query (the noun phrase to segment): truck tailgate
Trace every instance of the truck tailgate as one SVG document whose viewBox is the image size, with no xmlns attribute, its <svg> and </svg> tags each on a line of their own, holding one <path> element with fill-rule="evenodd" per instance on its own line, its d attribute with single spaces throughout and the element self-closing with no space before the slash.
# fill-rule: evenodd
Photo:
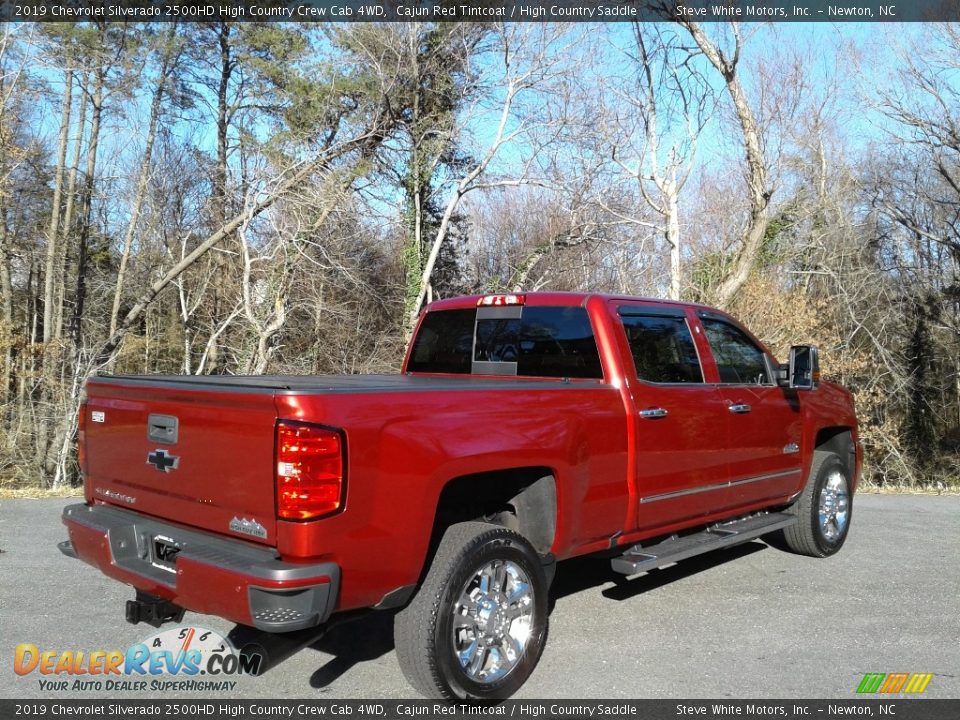
<svg viewBox="0 0 960 720">
<path fill-rule="evenodd" d="M 276 415 L 273 392 L 268 388 L 217 387 L 214 383 L 180 384 L 152 379 L 95 378 L 88 383 L 85 415 L 86 476 L 89 498 L 202 529 L 275 546 L 274 438 Z"/>
</svg>

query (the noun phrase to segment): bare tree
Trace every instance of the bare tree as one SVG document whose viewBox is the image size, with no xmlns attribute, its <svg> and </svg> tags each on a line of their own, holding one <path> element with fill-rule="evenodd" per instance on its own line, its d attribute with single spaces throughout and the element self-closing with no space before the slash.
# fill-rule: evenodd
<svg viewBox="0 0 960 720">
<path fill-rule="evenodd" d="M 176 67 L 182 48 L 180 39 L 177 35 L 177 23 L 171 23 L 160 39 L 159 54 L 160 58 L 157 70 L 157 77 L 151 101 L 144 148 L 130 210 L 130 216 L 124 238 L 116 281 L 110 318 L 109 331 L 111 335 L 116 332 L 126 273 L 134 237 L 136 233 L 149 180 L 153 155 L 153 150 L 167 86 Z"/>
<path fill-rule="evenodd" d="M 242 304 L 244 315 L 255 333 L 255 347 L 248 353 L 242 368 L 243 374 L 262 374 L 266 368 L 274 349 L 270 343 L 286 322 L 285 298 L 291 270 L 289 259 L 284 257 L 279 264 L 275 262 L 279 254 L 286 255 L 284 239 L 274 230 L 275 241 L 267 243 L 268 253 L 256 258 L 252 257 L 248 236 L 249 220 L 241 224 L 238 233 L 242 247 L 243 261 Z M 274 271 L 268 275 L 253 279 L 254 264 L 258 261 L 270 263 Z"/>
<path fill-rule="evenodd" d="M 54 172 L 54 190 L 47 239 L 47 248 L 45 270 L 44 308 L 43 329 L 43 343 L 49 343 L 53 336 L 55 272 L 59 243 L 59 232 L 60 210 L 63 189 L 64 173 L 71 120 L 74 76 L 73 60 L 68 56 L 66 60 L 67 64 L 64 70 L 62 108 L 56 164 Z"/>
<path fill-rule="evenodd" d="M 480 189 L 523 185 L 531 182 L 532 158 L 526 162 L 515 172 L 506 177 L 487 178 L 487 170 L 503 148 L 530 131 L 531 118 L 516 114 L 517 106 L 525 95 L 555 75 L 560 42 L 566 33 L 559 28 L 521 24 L 500 27 L 498 31 L 499 47 L 496 56 L 500 63 L 501 76 L 498 80 L 499 100 L 498 116 L 492 138 L 478 157 L 467 166 L 452 188 L 421 275 L 418 292 L 404 323 L 405 336 L 409 337 L 427 293 L 434 268 L 447 235 L 451 219 L 465 195 Z"/>
<path fill-rule="evenodd" d="M 710 118 L 713 103 L 710 88 L 690 61 L 689 51 L 680 44 L 676 35 L 662 25 L 633 23 L 634 52 L 629 55 L 637 74 L 637 87 L 620 90 L 617 94 L 624 108 L 614 112 L 610 131 L 613 136 L 612 158 L 635 183 L 643 200 L 659 219 L 653 223 L 634 214 L 621 217 L 626 223 L 654 229 L 661 233 L 669 251 L 670 261 L 669 298 L 680 299 L 683 292 L 682 252 L 680 197 L 693 169 L 698 139 Z M 638 120 L 640 133 L 633 128 Z"/>
<path fill-rule="evenodd" d="M 741 244 L 726 275 L 715 291 L 716 301 L 721 305 L 728 304 L 746 281 L 755 263 L 770 219 L 769 208 L 772 191 L 768 178 L 768 169 L 761 139 L 761 130 L 738 73 L 744 41 L 738 23 L 730 23 L 734 46 L 727 51 L 708 37 L 700 25 L 690 20 L 682 19 L 678 22 L 686 29 L 709 62 L 722 77 L 741 131 L 744 148 L 749 218 L 741 236 Z"/>
<path fill-rule="evenodd" d="M 897 78 L 878 90 L 874 105 L 888 120 L 884 127 L 891 141 L 886 154 L 864 180 L 877 217 L 879 260 L 898 290 L 905 380 L 899 396 L 905 414 L 900 434 L 915 466 L 927 477 L 952 478 L 960 468 L 960 333 L 960 122 L 960 83 L 956 82 L 960 64 L 960 27 L 955 22 L 926 26 L 920 35 L 906 42 L 893 41 L 898 63 Z"/>
<path fill-rule="evenodd" d="M 12 261 L 14 253 L 14 239 L 8 228 L 8 210 L 11 204 L 13 174 L 28 154 L 22 146 L 23 106 L 24 85 L 23 76 L 25 59 L 17 57 L 14 45 L 16 26 L 6 25 L 0 35 L 0 347 L 3 353 L 0 375 L 0 403 L 6 404 L 14 371 L 13 351 L 15 332 L 14 303 L 14 285 L 12 273 Z"/>
</svg>

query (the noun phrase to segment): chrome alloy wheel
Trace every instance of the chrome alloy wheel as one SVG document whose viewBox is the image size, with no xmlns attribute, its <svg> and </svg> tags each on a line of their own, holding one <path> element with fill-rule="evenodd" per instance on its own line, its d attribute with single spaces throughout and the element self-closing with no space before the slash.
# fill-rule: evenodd
<svg viewBox="0 0 960 720">
<path fill-rule="evenodd" d="M 511 561 L 493 560 L 480 568 L 464 586 L 454 607 L 452 628 L 454 648 L 461 667 L 470 680 L 482 684 L 495 682 L 503 678 L 515 668 L 523 656 L 530 638 L 534 617 L 534 597 L 530 578 L 521 567 Z"/>
<path fill-rule="evenodd" d="M 818 513 L 820 528 L 824 538 L 829 542 L 834 542 L 843 535 L 849 518 L 849 499 L 846 480 L 840 470 L 835 470 L 827 478 L 820 492 Z"/>
</svg>

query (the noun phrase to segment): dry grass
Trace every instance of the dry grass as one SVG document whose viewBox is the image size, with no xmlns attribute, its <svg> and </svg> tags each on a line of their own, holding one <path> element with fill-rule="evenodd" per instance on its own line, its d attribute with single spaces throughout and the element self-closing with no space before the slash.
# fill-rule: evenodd
<svg viewBox="0 0 960 720">
<path fill-rule="evenodd" d="M 70 487 L 55 489 L 25 488 L 4 488 L 0 487 L 0 499 L 35 499 L 58 498 L 79 497 L 83 496 L 83 487 Z"/>
<path fill-rule="evenodd" d="M 942 495 L 955 496 L 960 495 L 960 487 L 954 486 L 938 486 L 912 487 L 897 485 L 886 485 L 880 486 L 872 484 L 862 483 L 858 486 L 857 494 L 903 495 Z"/>
<path fill-rule="evenodd" d="M 881 486 L 865 483 L 861 483 L 858 489 L 858 494 L 903 495 L 948 495 L 955 496 L 960 495 L 960 487 L 937 487 L 931 486 L 918 488 L 894 485 L 887 485 Z M 83 487 L 54 489 L 24 488 L 9 489 L 0 487 L 0 499 L 35 499 L 83 497 Z"/>
</svg>

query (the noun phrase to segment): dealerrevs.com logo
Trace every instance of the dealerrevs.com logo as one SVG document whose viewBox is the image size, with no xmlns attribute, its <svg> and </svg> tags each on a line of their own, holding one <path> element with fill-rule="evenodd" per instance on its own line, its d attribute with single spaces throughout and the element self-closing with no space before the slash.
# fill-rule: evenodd
<svg viewBox="0 0 960 720">
<path fill-rule="evenodd" d="M 17 644 L 14 654 L 14 672 L 21 676 L 38 675 L 39 689 L 49 691 L 231 691 L 238 683 L 225 677 L 258 673 L 261 656 L 246 656 L 238 654 L 228 640 L 214 631 L 196 627 L 180 627 L 161 632 L 124 650 L 76 650 L 42 649 L 31 643 Z"/>
</svg>

